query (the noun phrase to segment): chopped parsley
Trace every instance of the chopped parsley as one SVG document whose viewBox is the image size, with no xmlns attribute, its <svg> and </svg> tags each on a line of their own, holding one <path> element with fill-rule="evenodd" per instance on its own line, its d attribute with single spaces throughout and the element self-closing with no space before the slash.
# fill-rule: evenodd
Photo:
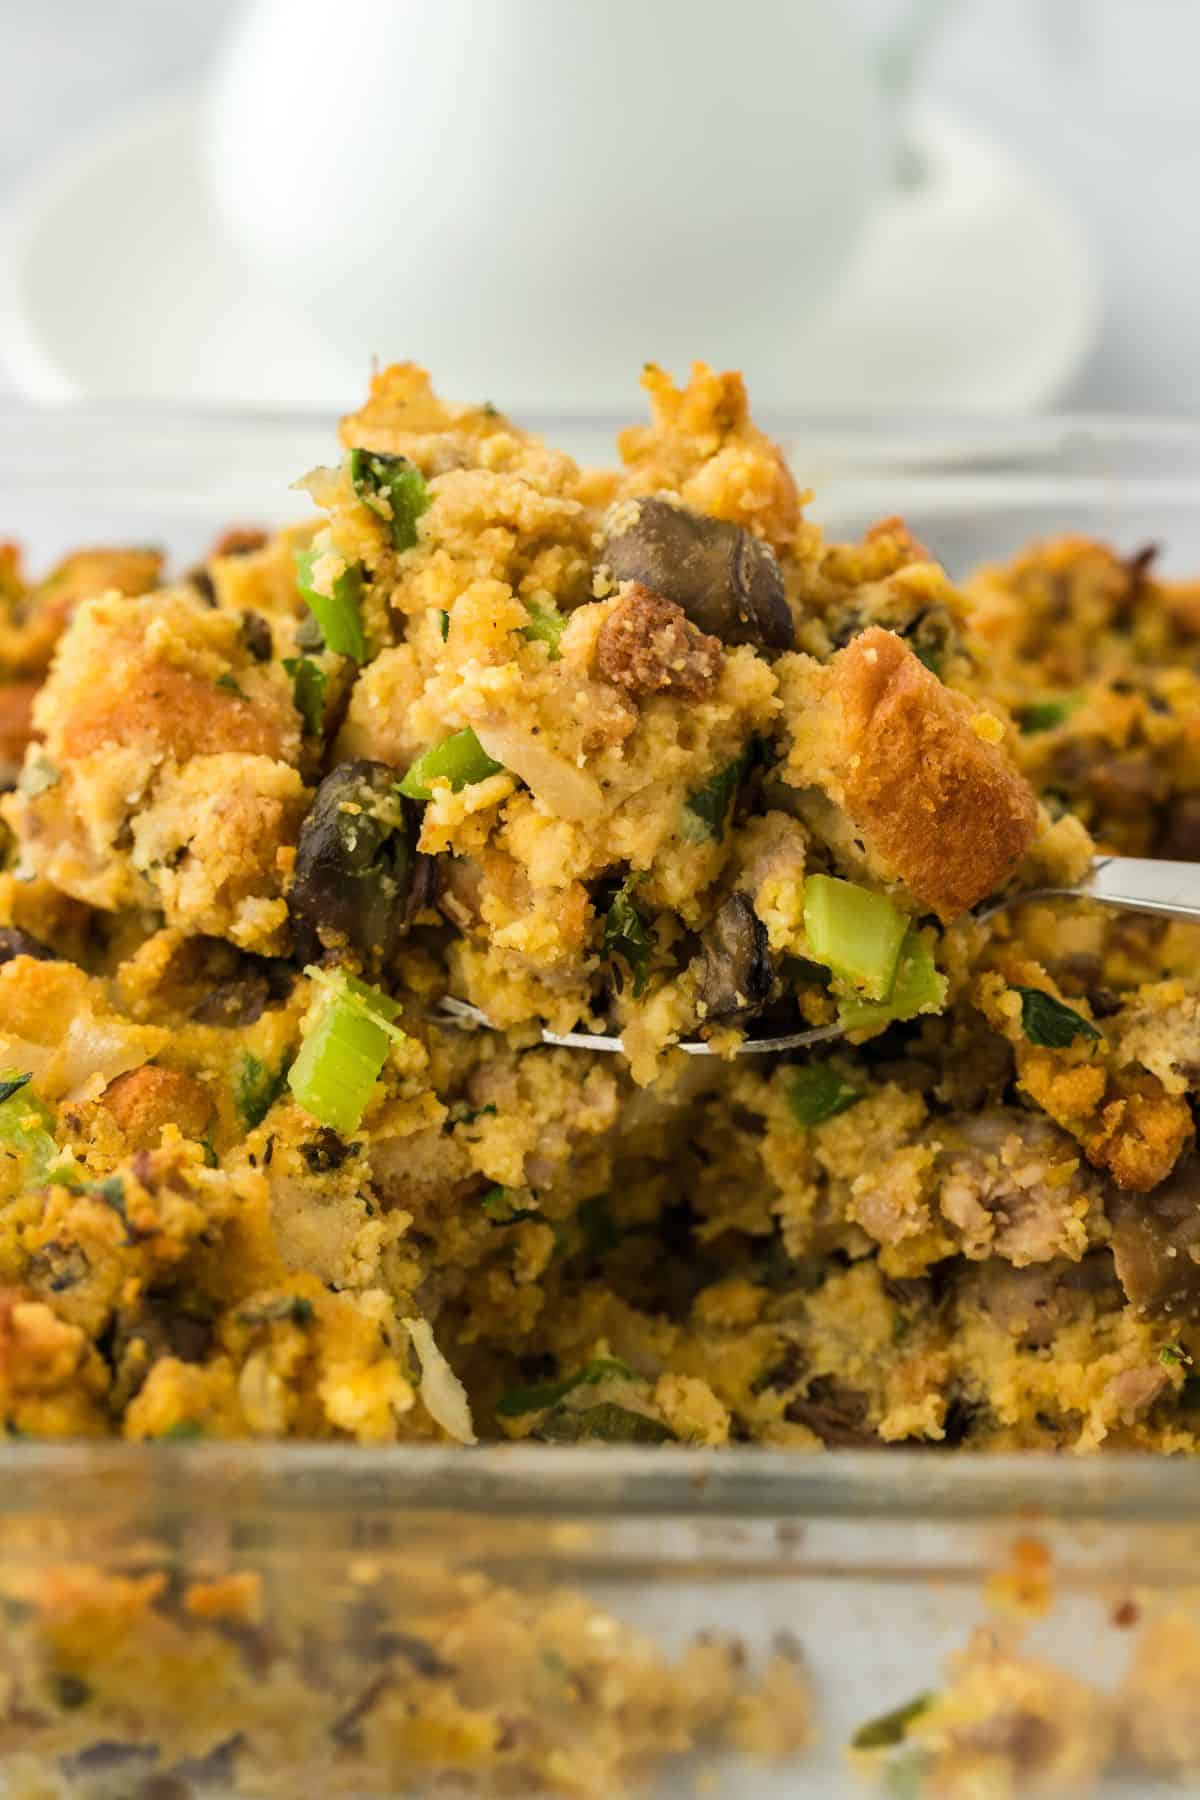
<svg viewBox="0 0 1200 1800">
<path fill-rule="evenodd" d="M 1022 997 L 1022 1029 L 1029 1042 L 1039 1047 L 1066 1048 L 1079 1038 L 1098 1042 L 1102 1035 L 1094 1024 L 1069 1006 L 1041 989 L 1017 985 L 1014 990 Z"/>
<path fill-rule="evenodd" d="M 559 1381 L 509 1389 L 498 1400 L 495 1411 L 503 1417 L 518 1417 L 552 1407 L 580 1387 L 595 1385 L 610 1378 L 633 1379 L 633 1371 L 623 1362 L 615 1358 L 594 1358 L 574 1374 Z"/>
<path fill-rule="evenodd" d="M 1167 1345 L 1160 1348 L 1158 1358 L 1160 1364 L 1170 1367 L 1191 1363 L 1192 1359 L 1179 1345 Z"/>
<path fill-rule="evenodd" d="M 482 1211 L 496 1224 L 507 1225 L 526 1220 L 539 1218 L 541 1214 L 536 1207 L 529 1207 L 518 1205 L 518 1191 L 497 1184 L 486 1190 L 481 1199 Z"/>
<path fill-rule="evenodd" d="M 910 1725 L 930 1708 L 937 1696 L 932 1692 L 923 1692 L 908 1702 L 863 1724 L 852 1737 L 852 1747 L 857 1750 L 869 1750 L 895 1747 L 904 1741 Z"/>
<path fill-rule="evenodd" d="M 740 755 L 713 776 L 708 782 L 688 796 L 683 808 L 682 830 L 684 837 L 692 841 L 722 841 L 737 788 L 753 762 L 753 749 L 748 746 Z"/>
<path fill-rule="evenodd" d="M 788 1103 L 797 1123 L 809 1129 L 851 1108 L 863 1098 L 862 1093 L 850 1084 L 828 1062 L 818 1062 L 796 1069 L 792 1074 L 788 1088 Z"/>
<path fill-rule="evenodd" d="M 321 734 L 323 728 L 327 683 L 327 673 L 310 659 L 303 657 L 283 658 L 283 667 L 292 680 L 293 703 L 303 719 L 305 732 L 313 737 Z"/>
<path fill-rule="evenodd" d="M 440 635 L 443 642 L 448 640 L 450 625 L 450 615 L 448 611 L 440 608 L 437 613 Z"/>
<path fill-rule="evenodd" d="M 270 1070 L 254 1053 L 248 1052 L 242 1056 L 235 1082 L 234 1098 L 239 1115 L 246 1130 L 251 1132 L 259 1125 L 283 1090 L 286 1078 L 287 1063 L 277 1070 Z"/>
<path fill-rule="evenodd" d="M 651 937 L 632 899 L 631 880 L 626 880 L 615 894 L 605 917 L 603 938 L 605 955 L 613 966 L 614 983 L 619 993 L 623 979 L 621 963 L 627 967 L 632 978 L 633 998 L 640 998 L 647 984 L 652 946 Z"/>
<path fill-rule="evenodd" d="M 240 698 L 246 698 L 235 677 L 231 672 L 226 672 L 215 679 L 215 686 Z"/>
</svg>

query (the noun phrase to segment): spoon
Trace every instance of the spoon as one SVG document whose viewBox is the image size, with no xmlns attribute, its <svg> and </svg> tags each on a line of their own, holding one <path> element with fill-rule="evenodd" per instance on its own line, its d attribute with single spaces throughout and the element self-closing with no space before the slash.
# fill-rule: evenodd
<svg viewBox="0 0 1200 1800">
<path fill-rule="evenodd" d="M 1200 922 L 1200 863 L 1110 856 L 1094 858 L 1087 876 L 1076 886 L 1013 891 L 990 902 L 974 915 L 978 923 L 986 922 L 1008 907 L 1039 899 L 1056 898 L 1089 900 L 1123 910 Z M 744 1040 L 735 1050 L 736 1055 L 771 1054 L 806 1047 L 846 1035 L 845 1026 L 834 1024 L 784 1036 Z M 616 1035 L 582 1032 L 556 1033 L 542 1029 L 542 1042 L 551 1046 L 611 1052 L 623 1051 L 623 1040 Z M 438 1004 L 437 1013 L 442 1022 L 469 1029 L 496 1029 L 483 1011 L 472 1004 L 447 996 Z M 693 1055 L 717 1054 L 704 1039 L 681 1040 L 674 1047 Z"/>
</svg>

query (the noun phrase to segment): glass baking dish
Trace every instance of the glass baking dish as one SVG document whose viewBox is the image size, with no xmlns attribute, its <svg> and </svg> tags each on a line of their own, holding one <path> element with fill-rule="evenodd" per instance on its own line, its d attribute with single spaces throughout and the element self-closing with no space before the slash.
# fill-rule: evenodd
<svg viewBox="0 0 1200 1800">
<path fill-rule="evenodd" d="M 770 1452 L 502 1447 L 457 1450 L 249 1444 L 46 1444 L 0 1444 L 0 1792 L 14 1799 L 183 1800 L 194 1796 L 561 1792 L 610 1800 L 627 1791 L 799 1800 L 861 1791 L 864 1777 L 888 1793 L 998 1795 L 1044 1792 L 1011 1745 L 990 1746 L 992 1785 L 961 1789 L 904 1744 L 848 1759 L 848 1745 L 863 1723 L 944 1682 L 947 1663 L 982 1625 L 1004 1645 L 1015 1632 L 1046 1666 L 1115 1692 L 1140 1640 L 1164 1614 L 1200 1620 L 1200 1466 L 1169 1460 L 844 1451 L 803 1457 Z M 767 417 L 817 498 L 810 509 L 832 534 L 854 533 L 885 513 L 901 513 L 955 574 L 1050 532 L 1086 531 L 1130 551 L 1156 542 L 1169 572 L 1200 572 L 1200 427 L 1140 420 L 839 417 Z M 155 540 L 184 568 L 227 523 L 277 523 L 307 509 L 287 481 L 331 452 L 329 418 L 192 414 L 148 408 L 39 412 L 0 407 L 0 534 L 25 540 L 35 566 L 82 541 Z M 609 420 L 534 420 L 550 439 L 590 461 L 608 453 Z M 690 1654 L 693 1675 L 715 1639 L 738 1641 L 710 1698 L 686 1701 L 688 1680 L 662 1671 Z M 1200 1678 L 1176 1705 L 1173 1776 L 1200 1763 Z M 1151 1772 L 1112 1753 L 1103 1793 L 1143 1795 Z M 445 1649 L 457 1631 L 461 1668 Z M 771 1688 L 781 1660 L 793 1678 Z"/>
</svg>

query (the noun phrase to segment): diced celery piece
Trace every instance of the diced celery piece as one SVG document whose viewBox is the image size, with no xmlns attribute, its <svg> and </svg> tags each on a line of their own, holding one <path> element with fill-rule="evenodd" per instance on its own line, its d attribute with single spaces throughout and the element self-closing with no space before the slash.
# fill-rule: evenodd
<svg viewBox="0 0 1200 1800">
<path fill-rule="evenodd" d="M 8 1088 L 7 1096 L 0 1103 L 0 1153 L 17 1157 L 22 1164 L 21 1177 L 28 1185 L 39 1186 L 48 1179 L 59 1157 L 59 1151 L 53 1135 L 54 1115 L 28 1088 L 27 1079 L 16 1072 L 0 1071 L 0 1083 Z"/>
<path fill-rule="evenodd" d="M 430 504 L 426 484 L 420 470 L 404 457 L 354 449 L 349 460 L 352 483 L 358 496 L 374 511 L 390 520 L 392 540 L 395 550 L 413 548 L 418 538 L 417 521 Z"/>
<path fill-rule="evenodd" d="M 568 621 L 556 606 L 530 602 L 527 607 L 531 622 L 524 628 L 523 635 L 528 639 L 546 643 L 552 660 L 559 656 L 559 641 Z"/>
<path fill-rule="evenodd" d="M 926 937 L 911 929 L 904 942 L 890 996 L 883 1003 L 846 997 L 839 1006 L 839 1022 L 848 1030 L 856 1030 L 914 1018 L 921 1014 L 941 1012 L 946 1002 L 947 978 L 937 970 L 932 951 Z"/>
<path fill-rule="evenodd" d="M 411 799 L 426 801 L 432 798 L 432 781 L 445 778 L 455 792 L 500 771 L 503 766 L 487 755 L 472 729 L 467 728 L 435 744 L 412 764 L 399 785 L 399 793 Z"/>
<path fill-rule="evenodd" d="M 288 1074 L 288 1084 L 298 1103 L 323 1124 L 344 1135 L 357 1129 L 385 1062 L 391 1039 L 404 1036 L 391 1022 L 399 1010 L 398 1003 L 367 984 L 347 975 L 330 976 L 319 970 L 308 971 L 326 990 L 324 1001 L 306 1029 L 299 1053 Z"/>
<path fill-rule="evenodd" d="M 313 584 L 313 569 L 321 553 L 310 549 L 295 552 L 298 590 L 314 615 L 328 649 L 362 664 L 367 660 L 368 652 L 361 618 L 362 576 L 358 565 L 347 566 L 333 582 L 331 594 L 322 593 Z"/>
<path fill-rule="evenodd" d="M 804 922 L 810 953 L 815 960 L 828 966 L 835 975 L 866 999 L 881 1001 L 889 999 L 908 925 L 907 919 L 886 897 L 839 878 L 815 874 L 806 879 L 804 887 Z"/>
</svg>

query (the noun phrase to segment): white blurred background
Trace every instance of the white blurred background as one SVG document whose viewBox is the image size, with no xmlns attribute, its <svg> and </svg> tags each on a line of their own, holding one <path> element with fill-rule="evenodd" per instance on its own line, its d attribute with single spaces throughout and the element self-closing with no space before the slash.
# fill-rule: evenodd
<svg viewBox="0 0 1200 1800">
<path fill-rule="evenodd" d="M 813 342 L 830 345 L 815 371 L 798 348 L 794 368 L 766 357 L 778 403 L 804 404 L 814 386 L 820 402 L 918 401 L 926 391 L 940 404 L 994 402 L 1175 411 L 1200 407 L 1200 236 L 1195 223 L 1200 180 L 1200 119 L 1193 84 L 1200 57 L 1200 6 L 1184 0 L 949 0 L 942 29 L 918 78 L 917 108 L 1009 154 L 1050 211 L 1013 227 L 1011 254 L 988 226 L 988 194 L 973 193 L 975 242 L 964 218 L 962 258 L 954 255 L 951 217 L 939 221 L 936 253 L 945 268 L 923 266 L 931 317 L 992 243 L 998 272 L 979 277 L 995 304 L 965 283 L 956 306 L 957 342 L 892 351 L 878 331 L 887 296 L 849 297 L 841 313 L 812 325 Z M 0 389 L 51 398 L 98 391 L 171 392 L 228 400 L 250 382 L 235 358 L 224 365 L 236 393 L 221 392 L 212 337 L 229 347 L 237 310 L 213 313 L 199 271 L 170 270 L 166 251 L 122 239 L 124 206 L 112 188 L 88 198 L 90 238 L 71 267 L 62 241 L 39 289 L 13 281 L 15 263 L 26 254 L 31 212 L 46 211 L 45 171 L 81 144 L 82 165 L 154 96 L 197 88 L 233 12 L 233 0 L 48 0 L 34 8 L 4 0 L 0 4 L 0 213 L 21 224 L 0 236 L 0 285 L 7 281 L 8 304 L 0 306 Z M 362 360 L 361 345 L 313 350 L 308 319 L 283 341 L 271 380 L 246 398 L 325 402 L 337 398 Z M 295 122 L 300 136 L 337 132 L 353 121 L 353 95 Z M 866 31 L 875 39 L 897 18 L 894 0 L 854 0 Z M 1063 255 L 1046 298 L 1039 293 L 1038 231 L 1051 233 Z M 1000 345 L 1006 318 L 1039 372 L 1024 382 L 1012 343 Z M 171 342 L 150 345 L 148 319 L 179 314 Z M 907 383 L 889 394 L 878 369 L 908 357 Z M 105 246 L 121 240 L 121 286 L 104 274 Z M 424 355 L 422 345 L 386 343 L 380 351 Z M 258 371 L 262 349 L 247 341 L 246 368 Z M 900 303 L 920 313 L 922 292 L 914 287 Z M 330 32 L 354 3 L 328 10 Z M 982 380 L 971 379 L 975 328 Z M 722 7 L 726 30 L 734 28 L 739 10 Z M 1057 307 L 1052 343 L 1041 328 Z M 54 332 L 43 342 L 40 325 L 52 314 Z M 856 326 L 859 304 L 873 317 Z M 89 288 L 95 289 L 88 342 Z M 866 348 L 853 355 L 856 329 Z"/>
</svg>

